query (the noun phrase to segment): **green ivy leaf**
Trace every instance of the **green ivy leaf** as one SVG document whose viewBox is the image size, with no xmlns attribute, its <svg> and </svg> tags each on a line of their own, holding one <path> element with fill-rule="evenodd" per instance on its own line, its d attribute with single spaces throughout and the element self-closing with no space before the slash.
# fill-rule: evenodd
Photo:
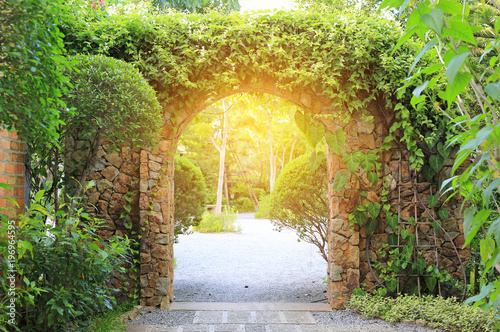
<svg viewBox="0 0 500 332">
<path fill-rule="evenodd" d="M 428 198 L 429 207 L 432 209 L 433 207 L 434 209 L 434 207 L 438 201 L 438 196 L 436 195 L 430 195 Z"/>
<path fill-rule="evenodd" d="M 360 164 L 360 160 L 358 154 L 356 154 L 357 150 L 355 153 L 344 152 L 342 156 L 342 160 L 343 162 L 351 173 L 355 173 L 357 170 Z"/>
<path fill-rule="evenodd" d="M 441 35 L 444 22 L 444 14 L 442 10 L 440 9 L 432 9 L 431 13 L 429 14 L 422 15 L 420 19 L 423 24 L 424 24 L 433 30 L 440 35 Z"/>
<path fill-rule="evenodd" d="M 341 129 L 337 129 L 335 133 L 331 132 L 333 131 L 328 131 L 326 134 L 326 141 L 327 143 L 334 153 L 340 156 L 341 151 L 343 148 L 345 144 L 346 138 L 344 131 Z"/>
<path fill-rule="evenodd" d="M 443 208 L 438 211 L 438 216 L 445 221 L 447 221 L 449 216 L 449 212 L 448 209 L 444 208 Z"/>
<path fill-rule="evenodd" d="M 398 225 L 398 216 L 392 213 L 387 212 L 387 223 L 390 228 L 394 231 L 397 229 Z"/>
<path fill-rule="evenodd" d="M 325 126 L 321 123 L 311 123 L 308 128 L 307 133 L 307 139 L 310 144 L 313 148 L 321 141 L 324 136 L 325 132 Z"/>
<path fill-rule="evenodd" d="M 431 155 L 429 159 L 429 163 L 433 170 L 438 174 L 442 167 L 444 162 L 444 158 L 441 155 L 437 154 L 435 155 Z"/>
<path fill-rule="evenodd" d="M 398 244 L 398 236 L 395 232 L 394 234 L 391 234 L 388 238 L 388 244 L 391 246 L 397 246 Z"/>
<path fill-rule="evenodd" d="M 449 155 L 451 151 L 451 149 L 450 148 L 446 149 L 444 144 L 441 142 L 439 142 L 437 146 L 437 150 L 442 157 L 446 159 Z"/>
<path fill-rule="evenodd" d="M 386 285 L 389 290 L 394 293 L 396 291 L 398 282 L 396 278 L 392 278 L 388 280 L 386 280 Z"/>
<path fill-rule="evenodd" d="M 305 134 L 307 134 L 307 128 L 309 127 L 310 121 L 310 112 L 309 114 L 309 118 L 307 115 L 307 111 L 305 115 L 304 113 L 300 111 L 296 111 L 294 118 L 297 125 L 301 131 Z"/>
<path fill-rule="evenodd" d="M 357 159 L 358 159 L 361 166 L 364 170 L 368 172 L 372 170 L 375 164 L 377 157 L 373 151 L 369 149 L 366 153 L 363 151 L 355 151 L 354 154 L 357 155 Z"/>
<path fill-rule="evenodd" d="M 347 172 L 338 171 L 335 176 L 333 186 L 333 188 L 336 193 L 338 193 L 344 188 L 347 183 L 349 177 L 349 173 Z"/>
<path fill-rule="evenodd" d="M 322 162 L 325 157 L 325 155 L 323 151 L 318 151 L 316 154 L 316 151 L 313 151 L 310 156 L 309 162 L 311 173 L 313 173 L 318 169 Z"/>
<path fill-rule="evenodd" d="M 368 212 L 373 219 L 375 219 L 377 218 L 379 214 L 381 209 L 381 205 L 377 202 L 373 203 L 368 202 L 366 206 Z"/>
<path fill-rule="evenodd" d="M 437 279 L 434 277 L 425 277 L 425 282 L 430 291 L 433 292 L 437 283 Z"/>
<path fill-rule="evenodd" d="M 436 173 L 432 168 L 430 165 L 425 165 L 422 170 L 422 172 L 424 176 L 427 180 L 427 181 L 431 182 L 432 180 L 432 179 Z"/>
<path fill-rule="evenodd" d="M 368 172 L 367 174 L 367 178 L 370 183 L 374 185 L 376 185 L 379 179 L 377 173 L 375 172 Z"/>
<path fill-rule="evenodd" d="M 410 231 L 408 229 L 404 229 L 404 227 L 401 231 L 401 237 L 406 240 L 410 234 Z"/>
<path fill-rule="evenodd" d="M 370 218 L 368 222 L 365 227 L 365 230 L 367 234 L 372 234 L 375 230 L 378 224 L 377 220 L 374 218 Z"/>
</svg>

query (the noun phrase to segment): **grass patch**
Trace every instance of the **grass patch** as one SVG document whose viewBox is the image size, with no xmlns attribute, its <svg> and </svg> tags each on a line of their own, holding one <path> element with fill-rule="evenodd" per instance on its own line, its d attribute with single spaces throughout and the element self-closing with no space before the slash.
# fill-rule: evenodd
<svg viewBox="0 0 500 332">
<path fill-rule="evenodd" d="M 122 323 L 118 320 L 120 316 L 124 314 L 133 309 L 135 302 L 130 300 L 117 305 L 114 309 L 105 312 L 100 316 L 94 317 L 87 328 L 81 332 L 118 332 L 125 331 L 127 327 Z"/>
<path fill-rule="evenodd" d="M 360 293 L 354 293 L 348 303 L 348 308 L 356 310 L 366 317 L 377 317 L 392 322 L 399 322 L 405 320 L 421 321 L 427 326 L 433 328 L 439 328 L 448 331 L 460 331 L 464 332 L 487 331 L 494 331 L 494 325 L 500 323 L 497 321 L 489 325 L 495 316 L 495 311 L 485 312 L 480 308 L 469 305 L 465 306 L 458 302 L 456 298 L 450 298 L 444 299 L 443 297 L 427 295 L 420 298 L 413 295 L 401 295 L 396 298 L 384 297 L 379 294 Z"/>
<path fill-rule="evenodd" d="M 219 215 L 214 214 L 209 212 L 205 212 L 201 221 L 198 226 L 192 228 L 195 231 L 205 233 L 230 232 L 241 232 L 242 228 L 236 221 L 237 217 L 237 212 L 232 209 L 228 209 L 227 207 L 224 207 L 224 211 Z"/>
</svg>

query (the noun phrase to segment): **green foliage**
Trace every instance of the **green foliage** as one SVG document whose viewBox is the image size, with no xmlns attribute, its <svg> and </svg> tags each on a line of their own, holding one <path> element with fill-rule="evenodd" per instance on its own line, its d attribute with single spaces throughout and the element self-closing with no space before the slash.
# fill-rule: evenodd
<svg viewBox="0 0 500 332">
<path fill-rule="evenodd" d="M 263 195 L 265 196 L 260 196 L 259 201 L 259 209 L 255 214 L 255 218 L 260 219 L 271 219 L 272 204 L 271 203 L 271 195 Z"/>
<path fill-rule="evenodd" d="M 52 188 L 47 189 L 47 194 L 52 195 L 65 184 L 66 190 L 73 196 L 81 196 L 87 179 L 97 159 L 97 152 L 102 140 L 106 139 L 112 148 L 129 144 L 140 147 L 154 146 L 157 140 L 161 122 L 161 108 L 152 89 L 133 66 L 124 62 L 100 55 L 85 56 L 79 55 L 70 58 L 75 70 L 66 72 L 73 86 L 61 97 L 72 111 L 62 113 L 61 118 L 64 122 L 57 129 L 63 143 L 67 143 L 76 139 L 84 143 L 74 155 L 68 154 L 66 145 L 60 147 L 53 142 L 39 144 L 29 141 L 32 161 L 29 165 L 32 176 L 31 189 L 35 192 L 42 189 L 44 185 L 43 178 L 50 177 L 54 179 Z M 64 171 L 58 167 L 52 166 L 64 163 Z"/>
<path fill-rule="evenodd" d="M 489 321 L 495 316 L 493 312 L 487 313 L 477 308 L 459 303 L 455 298 L 451 298 L 445 299 L 441 297 L 427 296 L 418 297 L 413 295 L 401 295 L 395 298 L 384 297 L 378 294 L 374 295 L 360 291 L 355 291 L 348 303 L 348 307 L 359 310 L 362 315 L 369 317 L 379 317 L 390 322 L 398 322 L 406 320 L 419 320 L 424 323 L 429 327 L 443 329 L 449 331 L 473 332 L 478 331 L 493 331 L 493 327 L 488 325 Z"/>
<path fill-rule="evenodd" d="M 63 97 L 68 107 L 75 109 L 75 114 L 68 117 L 63 117 L 67 131 L 78 130 L 80 135 L 91 136 L 99 136 L 117 145 L 129 144 L 140 147 L 151 147 L 156 142 L 161 123 L 161 108 L 156 99 L 155 93 L 144 80 L 138 71 L 130 64 L 100 55 L 92 56 L 79 55 L 69 58 L 73 61 L 75 70 L 68 74 L 73 88 Z"/>
<path fill-rule="evenodd" d="M 491 252 L 482 256 L 483 276 L 493 269 L 500 273 L 500 220 L 498 216 L 500 209 L 494 193 L 498 193 L 500 182 L 498 178 L 500 173 L 500 134 L 498 81 L 500 77 L 500 68 L 497 62 L 499 49 L 498 34 L 500 27 L 500 17 L 496 17 L 490 34 L 491 42 L 482 49 L 477 47 L 477 32 L 484 31 L 484 27 L 475 26 L 475 20 L 470 20 L 469 3 L 451 0 L 435 2 L 422 3 L 412 11 L 407 20 L 407 29 L 397 45 L 402 44 L 416 34 L 425 45 L 419 55 L 427 54 L 436 60 L 432 64 L 420 63 L 420 68 L 413 70 L 418 63 L 419 56 L 410 70 L 406 87 L 428 78 L 421 86 L 413 91 L 415 99 L 412 105 L 418 111 L 420 101 L 425 102 L 429 99 L 426 95 L 436 95 L 448 105 L 435 105 L 436 110 L 451 120 L 455 129 L 455 134 L 439 151 L 441 157 L 445 158 L 447 148 L 452 145 L 460 145 L 452 170 L 452 177 L 444 181 L 442 187 L 444 193 L 460 194 L 464 197 L 462 209 L 467 204 L 472 204 L 464 213 L 464 232 L 466 237 L 465 246 L 473 242 L 483 242 L 483 252 Z M 468 300 L 488 311 L 492 307 L 500 318 L 500 277 L 496 273 L 497 279 L 482 287 L 480 293 Z M 441 158 L 435 156 L 430 167 L 434 170 L 441 165 Z M 401 6 L 397 3 L 386 0 L 381 6 Z M 429 139 L 428 143 L 435 144 L 435 139 Z M 407 4 L 403 4 L 400 9 L 404 9 Z"/>
<path fill-rule="evenodd" d="M 237 0 L 171 0 L 152 0 L 153 5 L 161 11 L 165 11 L 167 9 L 174 9 L 185 12 L 200 13 L 204 13 L 210 10 L 219 10 L 225 12 L 234 11 L 238 11 L 240 8 L 239 1 Z"/>
<path fill-rule="evenodd" d="M 201 221 L 198 226 L 193 227 L 193 230 L 199 232 L 203 233 L 234 232 L 241 232 L 241 226 L 236 222 L 237 216 L 237 212 L 233 209 L 229 209 L 225 205 L 222 212 L 219 216 L 209 212 L 205 212 Z"/>
<path fill-rule="evenodd" d="M 174 216 L 175 224 L 174 233 L 175 235 L 188 233 L 190 226 L 197 226 L 200 222 L 205 211 L 205 207 L 207 200 L 207 191 L 205 181 L 200 169 L 185 157 L 179 156 L 175 156 L 174 191 L 174 201 L 175 209 Z"/>
<path fill-rule="evenodd" d="M 249 197 L 239 197 L 231 201 L 232 204 L 238 212 L 242 213 L 243 212 L 254 212 L 255 209 L 251 200 Z"/>
<path fill-rule="evenodd" d="M 65 107 L 60 97 L 67 87 L 67 78 L 63 76 L 62 71 L 66 65 L 64 54 L 62 35 L 57 27 L 61 1 L 35 0 L 8 0 L 0 2 L 0 25 L 2 29 L 0 36 L 1 61 L 0 66 L 0 125 L 11 130 L 15 127 L 22 137 L 31 139 L 29 141 L 45 142 L 58 139 L 57 127 L 60 123 L 59 113 Z"/>
<path fill-rule="evenodd" d="M 408 67 L 390 68 L 389 50 L 399 37 L 399 31 L 394 23 L 369 17 L 357 18 L 347 15 L 335 15 L 277 11 L 257 15 L 233 13 L 229 15 L 213 13 L 206 15 L 194 15 L 172 14 L 165 16 L 132 15 L 128 16 L 113 16 L 94 22 L 65 21 L 60 25 L 65 34 L 66 46 L 69 52 L 100 53 L 134 63 L 157 92 L 161 104 L 166 105 L 174 99 L 179 100 L 179 105 L 174 105 L 174 117 L 184 105 L 190 106 L 199 96 L 211 98 L 231 91 L 248 80 L 255 81 L 264 74 L 277 81 L 278 88 L 288 90 L 310 84 L 335 101 L 332 107 L 352 112 L 356 110 L 364 111 L 368 102 L 377 98 L 381 92 L 387 92 L 389 99 Z M 401 51 L 398 56 L 404 59 L 409 57 L 407 53 Z"/>
<path fill-rule="evenodd" d="M 7 271 L 12 265 L 8 264 L 10 249 L 7 250 L 10 241 L 14 238 L 17 256 L 13 265 L 16 270 L 20 286 L 16 291 L 17 327 L 22 330 L 37 331 L 74 331 L 86 325 L 89 318 L 114 307 L 116 300 L 111 294 L 114 290 L 109 288 L 109 282 L 115 271 L 124 272 L 124 268 L 118 267 L 130 259 L 130 240 L 114 237 L 105 241 L 97 234 L 103 222 L 89 217 L 80 209 L 70 216 L 66 211 L 64 204 L 59 211 L 44 208 L 39 200 L 43 198 L 43 191 L 36 194 L 38 200 L 32 203 L 30 209 L 25 213 L 18 217 L 15 233 L 6 233 L 11 230 L 8 226 L 8 217 L 2 214 L 0 233 L 1 259 L 2 272 L 0 277 L 2 290 L 0 318 L 4 323 L 9 319 L 5 302 L 9 301 L 7 276 L 11 275 Z M 57 214 L 59 222 L 57 227 L 50 226 L 47 222 L 47 218 L 54 220 Z M 12 234 L 11 239 L 6 238 L 7 234 Z"/>
<path fill-rule="evenodd" d="M 286 165 L 276 180 L 275 186 L 271 195 L 271 205 L 269 212 L 272 223 L 280 230 L 288 228 L 296 232 L 300 239 L 315 245 L 325 260 L 327 260 L 327 239 L 326 241 L 328 217 L 326 167 L 324 160 L 313 173 L 309 166 L 309 157 L 306 155 L 302 155 Z"/>
<path fill-rule="evenodd" d="M 135 303 L 131 300 L 119 303 L 115 306 L 113 310 L 108 310 L 92 319 L 88 326 L 81 332 L 119 332 L 124 331 L 128 328 L 120 321 L 120 317 L 128 312 L 133 309 Z"/>
</svg>

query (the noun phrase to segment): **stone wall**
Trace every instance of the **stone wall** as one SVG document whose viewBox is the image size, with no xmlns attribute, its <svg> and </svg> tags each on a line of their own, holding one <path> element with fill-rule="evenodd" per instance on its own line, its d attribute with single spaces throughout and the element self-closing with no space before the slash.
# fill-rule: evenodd
<svg viewBox="0 0 500 332">
<path fill-rule="evenodd" d="M 140 179 L 140 199 L 139 203 L 140 213 L 140 224 L 143 229 L 140 244 L 140 260 L 141 264 L 140 273 L 140 305 L 159 306 L 163 309 L 167 309 L 173 300 L 173 282 L 174 268 L 173 264 L 174 224 L 173 212 L 174 206 L 173 183 L 174 165 L 174 154 L 170 153 L 173 147 L 171 141 L 161 140 L 158 149 L 151 151 L 141 150 Z"/>
<path fill-rule="evenodd" d="M 428 265 L 434 265 L 449 272 L 457 280 L 463 278 L 462 263 L 465 264 L 469 256 L 469 248 L 462 249 L 464 242 L 462 219 L 459 208 L 461 203 L 456 196 L 452 198 L 442 206 L 443 198 L 435 206 L 449 210 L 448 220 L 438 217 L 438 208 L 430 208 L 428 201 L 429 196 L 434 195 L 439 191 L 436 179 L 441 181 L 449 176 L 453 160 L 449 157 L 445 162 L 443 168 L 431 183 L 419 173 L 409 171 L 408 152 L 404 151 L 394 150 L 384 164 L 384 173 L 387 177 L 389 194 L 387 195 L 388 201 L 391 205 L 391 212 L 400 216 L 401 221 L 412 218 L 416 221 L 414 226 L 403 223 L 401 227 L 409 230 L 412 234 L 416 234 L 417 238 L 415 245 L 414 258 L 424 258 Z M 384 262 L 388 259 L 382 253 L 397 248 L 390 246 L 384 249 L 383 244 L 389 243 L 389 236 L 398 236 L 398 230 L 394 231 L 387 225 L 385 218 L 379 218 L 379 225 L 368 241 L 366 234 L 362 229 L 360 233 L 360 282 L 366 290 L 372 289 L 378 284 L 370 269 L 370 264 L 378 277 L 378 270 L 372 266 L 376 262 Z M 409 286 L 417 283 L 416 277 L 401 276 L 401 284 L 406 284 L 405 291 L 410 291 Z M 433 219 L 441 220 L 444 231 L 438 227 L 432 225 Z M 442 289 L 444 296 L 447 290 Z M 401 243 L 405 242 L 400 238 Z"/>
<path fill-rule="evenodd" d="M 8 189 L 0 188 L 0 197 L 5 196 L 10 198 L 16 201 L 19 207 L 15 208 L 14 204 L 4 199 L 0 199 L 0 207 L 6 207 L 13 208 L 5 212 L 8 214 L 14 215 L 24 212 L 24 203 L 25 168 L 24 164 L 25 160 L 26 148 L 26 143 L 18 137 L 15 131 L 10 133 L 6 130 L 0 127 L 0 183 L 8 184 L 13 189 Z"/>
<path fill-rule="evenodd" d="M 105 226 L 100 233 L 106 239 L 114 235 L 131 238 L 138 241 L 140 232 L 139 219 L 139 181 L 140 149 L 136 148 L 125 147 L 118 151 L 113 150 L 108 144 L 102 144 L 97 154 L 98 160 L 88 180 L 93 180 L 95 185 L 86 192 L 84 198 L 87 203 L 87 212 L 93 216 L 105 221 Z M 112 280 L 112 287 L 123 290 L 126 295 L 134 292 L 139 273 L 137 269 L 127 264 L 128 275 L 113 274 L 116 278 Z M 82 146 L 77 140 L 72 147 L 77 148 Z M 125 210 L 125 206 L 130 206 L 130 211 Z M 78 148 L 72 153 L 77 154 Z"/>
<path fill-rule="evenodd" d="M 338 193 L 334 191 L 333 186 L 335 174 L 340 171 L 348 172 L 340 156 L 333 154 L 331 150 L 327 148 L 327 158 L 330 214 L 329 218 L 328 249 L 329 256 L 328 263 L 328 275 L 329 287 L 327 296 L 333 308 L 340 309 L 344 308 L 352 290 L 360 286 L 360 261 L 361 251 L 359 226 L 349 224 L 348 216 L 360 202 L 360 184 L 352 175 L 343 190 Z M 373 150 L 380 147 L 386 134 L 386 127 L 378 116 L 373 123 L 361 120 L 361 114 L 354 114 L 347 124 L 331 124 L 330 129 L 342 128 L 346 135 L 346 143 L 342 152 L 351 152 L 355 150 Z M 378 193 L 381 187 L 381 180 L 375 186 L 368 182 L 365 172 L 361 171 L 360 176 L 363 188 L 367 193 L 367 198 L 374 201 L 378 201 Z M 381 172 L 378 177 L 383 178 Z"/>
</svg>

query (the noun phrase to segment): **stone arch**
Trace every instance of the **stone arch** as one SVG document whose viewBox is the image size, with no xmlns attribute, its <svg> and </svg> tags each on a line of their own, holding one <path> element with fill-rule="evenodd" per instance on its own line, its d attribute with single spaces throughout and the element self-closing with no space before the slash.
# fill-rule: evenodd
<svg viewBox="0 0 500 332">
<path fill-rule="evenodd" d="M 158 149 L 151 151 L 141 150 L 140 179 L 140 207 L 141 226 L 145 227 L 141 241 L 141 304 L 167 308 L 173 300 L 173 286 L 174 202 L 173 198 L 174 156 L 177 142 L 183 131 L 194 117 L 212 103 L 236 93 L 253 92 L 267 93 L 284 99 L 304 109 L 308 109 L 314 114 L 332 114 L 346 111 L 332 108 L 333 100 L 321 92 L 317 92 L 310 85 L 290 90 L 284 90 L 277 87 L 276 80 L 265 76 L 251 84 L 244 84 L 226 93 L 219 94 L 207 101 L 206 95 L 202 95 L 193 102 L 191 107 L 185 106 L 175 116 L 175 129 L 172 121 L 167 121 L 163 128 L 161 141 Z M 360 234 L 358 229 L 353 230 L 349 224 L 348 215 L 357 204 L 359 196 L 354 179 L 338 194 L 333 189 L 333 180 L 337 171 L 346 169 L 340 157 L 327 152 L 328 184 L 329 191 L 328 264 L 328 299 L 333 308 L 343 309 L 352 290 L 360 285 L 360 252 L 359 248 Z M 349 122 L 335 121 L 324 121 L 328 129 L 343 128 L 347 136 L 346 151 L 357 149 L 365 150 L 379 148 L 386 134 L 386 122 L 392 120 L 381 114 L 378 100 L 368 104 L 368 113 L 374 116 L 374 122 L 363 121 L 361 112 L 351 114 Z M 179 103 L 176 99 L 164 108 L 164 118 L 171 119 L 171 113 Z M 157 180 L 161 169 L 165 172 L 156 185 L 151 185 L 152 180 Z M 376 197 L 377 186 L 372 186 L 369 196 Z"/>
<path fill-rule="evenodd" d="M 140 304 L 167 308 L 173 298 L 173 248 L 174 236 L 173 155 L 178 138 L 192 118 L 209 104 L 237 92 L 259 92 L 272 94 L 319 115 L 349 115 L 349 120 L 321 118 L 328 129 L 343 128 L 347 136 L 346 149 L 374 149 L 381 145 L 386 129 L 393 119 L 393 110 L 386 112 L 386 98 L 383 91 L 390 91 L 391 77 L 401 77 L 407 73 L 401 65 L 393 66 L 388 51 L 400 36 L 392 23 L 371 19 L 355 19 L 300 13 L 279 12 L 222 16 L 167 15 L 163 17 L 135 16 L 117 21 L 110 17 L 108 21 L 73 27 L 74 22 L 67 22 L 64 30 L 71 52 L 96 52 L 134 63 L 157 92 L 158 98 L 163 107 L 163 127 L 158 147 L 153 150 L 124 148 L 120 156 L 103 148 L 92 178 L 98 183 L 88 194 L 90 203 L 100 206 L 97 216 L 107 220 L 110 228 L 109 234 L 126 234 L 120 215 L 128 182 L 131 190 L 140 192 L 132 204 L 134 228 L 142 231 L 140 242 Z M 328 247 L 330 253 L 328 275 L 328 298 L 333 307 L 342 308 L 352 289 L 360 283 L 360 246 L 363 230 L 351 232 L 347 218 L 359 198 L 354 179 L 337 195 L 333 190 L 333 180 L 336 172 L 345 168 L 340 157 L 327 153 L 330 209 Z M 363 113 L 373 115 L 374 122 L 362 121 Z M 375 199 L 378 187 L 367 193 Z M 407 61 L 407 55 L 402 54 L 402 61 Z"/>
</svg>

